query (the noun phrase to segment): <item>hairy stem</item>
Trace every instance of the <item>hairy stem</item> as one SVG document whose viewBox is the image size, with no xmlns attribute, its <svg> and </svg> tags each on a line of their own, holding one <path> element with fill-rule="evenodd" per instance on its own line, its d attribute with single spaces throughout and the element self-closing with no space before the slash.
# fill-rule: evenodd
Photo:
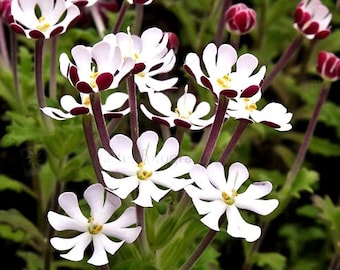
<svg viewBox="0 0 340 270">
<path fill-rule="evenodd" d="M 35 77 L 36 89 L 37 97 L 39 108 L 42 108 L 46 106 L 45 99 L 44 87 L 43 76 L 43 64 L 44 46 L 45 40 L 43 39 L 37 39 L 35 42 L 35 58 L 34 56 L 35 62 Z"/>
</svg>

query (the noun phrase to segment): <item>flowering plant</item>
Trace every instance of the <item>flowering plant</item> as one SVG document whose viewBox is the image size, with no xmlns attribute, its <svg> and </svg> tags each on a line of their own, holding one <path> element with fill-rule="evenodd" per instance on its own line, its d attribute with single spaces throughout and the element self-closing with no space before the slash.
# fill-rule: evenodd
<svg viewBox="0 0 340 270">
<path fill-rule="evenodd" d="M 329 181 L 340 155 L 340 111 L 336 89 L 340 78 L 339 31 L 336 27 L 340 21 L 339 2 L 314 0 L 291 1 L 281 0 L 232 2 L 228 0 L 221 1 L 113 0 L 0 0 L 0 96 L 1 102 L 0 223 L 1 253 L 4 265 L 10 265 L 11 269 L 157 269 L 273 269 L 339 269 L 340 255 L 339 197 L 336 181 Z"/>
</svg>

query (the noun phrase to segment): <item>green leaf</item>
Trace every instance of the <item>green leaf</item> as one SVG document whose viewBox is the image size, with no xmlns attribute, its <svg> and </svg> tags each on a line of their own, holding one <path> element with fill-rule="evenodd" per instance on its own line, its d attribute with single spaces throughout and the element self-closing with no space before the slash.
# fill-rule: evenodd
<svg viewBox="0 0 340 270">
<path fill-rule="evenodd" d="M 9 190 L 14 191 L 20 193 L 20 192 L 24 192 L 28 194 L 33 197 L 35 197 L 35 195 L 33 191 L 28 187 L 24 184 L 20 182 L 5 175 L 1 175 L 0 173 L 0 191 Z"/>
<path fill-rule="evenodd" d="M 325 196 L 324 200 L 322 197 L 316 195 L 314 196 L 313 197 L 313 204 L 318 208 L 320 212 L 320 216 L 330 231 L 332 235 L 332 239 L 334 243 L 335 249 L 336 249 L 338 254 L 340 254 L 340 207 L 335 205 L 334 205 L 329 196 Z"/>
<path fill-rule="evenodd" d="M 260 269 L 282 270 L 286 269 L 286 258 L 282 255 L 278 253 L 270 252 L 266 252 L 268 253 L 258 253 L 254 254 L 252 259 L 256 264 L 258 266 L 262 268 Z"/>
<path fill-rule="evenodd" d="M 319 174 L 315 171 L 309 170 L 305 168 L 302 168 L 298 173 L 291 187 L 291 195 L 295 197 L 299 198 L 301 192 L 306 191 L 310 193 L 313 193 L 314 187 L 316 183 L 319 179 Z"/>
<path fill-rule="evenodd" d="M 18 251 L 17 253 L 18 257 L 20 257 L 26 261 L 26 269 L 33 270 L 40 270 L 44 269 L 43 264 L 44 263 L 41 257 L 41 255 L 31 252 L 22 251 Z"/>
<path fill-rule="evenodd" d="M 46 243 L 44 237 L 41 233 L 32 222 L 23 215 L 16 209 L 10 209 L 8 210 L 0 210 L 0 225 L 7 225 L 11 226 L 12 232 L 20 231 L 25 235 L 22 239 L 22 243 L 29 243 L 33 247 L 39 250 L 43 249 L 42 243 Z M 13 238 L 11 234 L 8 238 Z M 7 239 L 6 235 L 3 236 Z"/>
</svg>

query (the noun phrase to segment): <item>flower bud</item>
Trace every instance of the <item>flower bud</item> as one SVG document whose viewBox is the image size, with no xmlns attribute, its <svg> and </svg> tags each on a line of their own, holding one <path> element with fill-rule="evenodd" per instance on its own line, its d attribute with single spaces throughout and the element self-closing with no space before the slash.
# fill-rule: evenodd
<svg viewBox="0 0 340 270">
<path fill-rule="evenodd" d="M 317 65 L 317 72 L 325 79 L 327 79 L 331 81 L 335 81 L 339 79 L 340 77 L 340 59 L 334 54 L 329 52 L 323 51 L 321 51 L 318 56 Z"/>
<path fill-rule="evenodd" d="M 302 0 L 297 6 L 294 15 L 294 27 L 302 33 L 309 39 L 323 39 L 327 37 L 330 32 L 330 28 L 329 24 L 332 18 L 332 14 L 331 14 L 326 6 L 322 4 L 320 0 Z"/>
<path fill-rule="evenodd" d="M 252 30 L 253 30 L 256 25 L 256 11 L 248 7 L 244 4 L 240 3 L 230 6 L 225 13 L 224 16 L 226 23 L 226 29 L 231 32 L 233 32 L 240 35 L 245 34 L 246 34 Z"/>
<path fill-rule="evenodd" d="M 173 49 L 175 53 L 177 53 L 179 46 L 179 40 L 176 34 L 172 32 L 167 32 L 168 36 L 168 41 L 167 48 L 169 49 Z"/>
</svg>

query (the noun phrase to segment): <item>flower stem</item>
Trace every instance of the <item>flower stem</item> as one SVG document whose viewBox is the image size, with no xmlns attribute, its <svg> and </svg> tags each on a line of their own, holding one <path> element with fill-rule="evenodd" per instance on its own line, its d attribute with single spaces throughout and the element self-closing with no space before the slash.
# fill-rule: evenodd
<svg viewBox="0 0 340 270">
<path fill-rule="evenodd" d="M 228 9 L 231 4 L 231 0 L 223 0 L 223 7 L 222 7 L 219 21 L 218 26 L 215 37 L 215 43 L 217 47 L 221 45 L 222 44 L 223 36 L 223 32 L 225 23 L 224 16 L 225 11 Z"/>
<path fill-rule="evenodd" d="M 102 37 L 104 36 L 105 29 L 105 26 L 102 18 L 98 9 L 98 7 L 97 5 L 93 5 L 90 10 L 92 16 L 98 32 L 101 38 Z"/>
<path fill-rule="evenodd" d="M 50 63 L 50 68 L 49 87 L 49 97 L 55 99 L 57 98 L 57 94 L 56 77 L 57 59 L 56 61 L 57 55 L 57 49 L 58 37 L 56 36 L 52 38 L 51 39 L 51 51 L 50 58 L 51 56 Z"/>
<path fill-rule="evenodd" d="M 12 31 L 11 30 L 9 34 L 10 36 L 10 43 L 11 59 L 11 63 L 12 71 L 14 78 L 13 77 L 14 82 L 14 86 L 16 95 L 19 102 L 21 105 L 23 102 L 23 100 L 21 92 L 19 85 L 18 67 L 17 62 L 17 41 L 16 34 Z"/>
<path fill-rule="evenodd" d="M 220 95 L 217 107 L 216 115 L 213 124 L 212 124 L 208 138 L 208 140 L 206 144 L 200 160 L 199 163 L 203 166 L 209 165 L 208 164 L 210 159 L 213 151 L 215 147 L 216 143 L 224 122 L 226 110 L 227 110 L 228 100 L 225 96 L 221 95 Z"/>
<path fill-rule="evenodd" d="M 301 45 L 303 40 L 303 35 L 299 34 L 292 42 L 290 45 L 281 56 L 277 63 L 275 65 L 271 72 L 270 71 L 269 75 L 264 78 L 264 81 L 262 87 L 262 92 L 266 91 L 266 90 L 271 83 L 275 77 L 286 65 L 290 59 Z"/>
<path fill-rule="evenodd" d="M 10 67 L 9 56 L 7 48 L 6 40 L 4 32 L 4 28 L 3 27 L 4 25 L 2 20 L 0 17 L 0 54 L 5 65 L 5 66 L 9 68 Z"/>
<path fill-rule="evenodd" d="M 135 16 L 132 31 L 133 34 L 138 35 L 139 35 L 140 32 L 142 28 L 142 24 L 144 15 L 144 5 L 142 4 L 135 4 Z"/>
<path fill-rule="evenodd" d="M 101 141 L 101 143 L 105 150 L 107 150 L 110 154 L 114 154 L 111 148 L 109 143 L 110 141 L 109 135 L 107 130 L 105 120 L 102 112 L 101 105 L 101 97 L 100 93 L 94 93 L 90 95 L 91 105 L 96 124 L 98 133 Z"/>
<path fill-rule="evenodd" d="M 205 250 L 210 244 L 216 235 L 217 233 L 218 232 L 210 229 L 206 236 L 205 237 L 201 242 L 197 248 L 191 256 L 180 268 L 180 270 L 189 270 L 194 265 Z"/>
<path fill-rule="evenodd" d="M 330 86 L 330 85 L 327 81 L 323 86 L 320 93 L 316 104 L 305 134 L 304 140 L 300 147 L 297 155 L 291 170 L 288 175 L 285 183 L 285 187 L 287 187 L 291 186 L 303 162 L 311 140 L 321 111 L 322 107 L 326 100 L 329 92 Z"/>
<path fill-rule="evenodd" d="M 241 136 L 249 124 L 249 122 L 244 120 L 240 120 L 238 125 L 231 138 L 227 146 L 224 151 L 221 155 L 219 161 L 223 164 L 225 164 L 230 155 L 234 149 Z"/>
<path fill-rule="evenodd" d="M 127 1 L 123 1 L 122 5 L 121 5 L 117 20 L 116 21 L 116 22 L 112 31 L 112 33 L 116 34 L 119 31 L 123 21 L 125 15 L 129 5 Z"/>
<path fill-rule="evenodd" d="M 37 39 L 35 43 L 35 75 L 36 89 L 38 102 L 39 108 L 42 108 L 46 106 L 45 101 L 44 85 L 43 80 L 43 64 L 44 46 L 45 40 L 43 39 Z"/>
<path fill-rule="evenodd" d="M 127 79 L 128 96 L 129 96 L 128 100 L 130 109 L 130 125 L 131 137 L 133 144 L 133 146 L 135 157 L 137 161 L 141 161 L 141 158 L 138 153 L 136 143 L 139 136 L 139 132 L 138 113 L 137 101 L 136 90 L 136 86 L 134 80 L 134 75 L 130 74 Z"/>
<path fill-rule="evenodd" d="M 92 162 L 97 179 L 98 182 L 105 186 L 105 185 L 101 171 L 101 168 L 98 157 L 97 149 L 94 137 L 92 125 L 92 116 L 90 115 L 83 115 L 83 128 L 86 141 L 89 152 Z"/>
</svg>

